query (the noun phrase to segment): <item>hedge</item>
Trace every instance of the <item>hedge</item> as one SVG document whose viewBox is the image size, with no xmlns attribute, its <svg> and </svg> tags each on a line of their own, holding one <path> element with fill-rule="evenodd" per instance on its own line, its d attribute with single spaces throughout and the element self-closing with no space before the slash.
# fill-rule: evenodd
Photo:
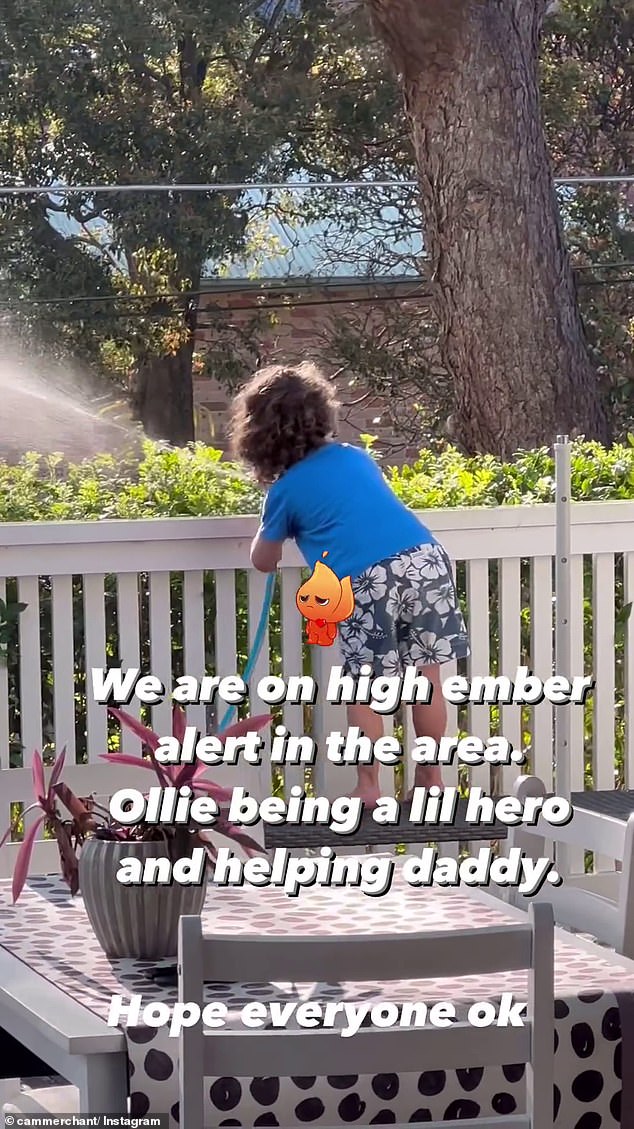
<svg viewBox="0 0 634 1129">
<path fill-rule="evenodd" d="M 146 442 L 140 465 L 120 465 L 109 455 L 76 466 L 66 467 L 62 459 L 27 455 L 16 467 L 0 463 L 0 521 L 81 520 L 167 516 L 200 516 L 256 513 L 262 500 L 259 489 L 236 467 L 221 461 L 221 453 L 200 444 L 171 452 Z M 416 462 L 403 468 L 385 468 L 394 489 L 407 505 L 419 509 L 542 503 L 554 500 L 554 462 L 546 448 L 520 453 L 509 463 L 490 456 L 465 457 L 451 446 L 422 452 Z M 607 450 L 595 443 L 579 441 L 572 445 L 572 495 L 575 500 L 627 499 L 634 497 L 634 436 L 627 445 L 619 444 Z"/>
<path fill-rule="evenodd" d="M 17 466 L 0 465 L 0 522 L 254 514 L 260 509 L 261 491 L 235 466 L 221 461 L 221 453 L 199 444 L 185 450 L 167 451 L 147 442 L 140 464 L 124 466 L 107 455 L 78 466 L 66 467 L 62 460 L 28 455 Z M 491 456 L 467 458 L 450 446 L 422 452 L 413 465 L 385 470 L 398 496 L 414 509 L 532 504 L 554 501 L 554 462 L 547 449 L 522 452 L 506 464 Z M 634 436 L 608 450 L 595 443 L 579 441 L 571 445 L 572 497 L 578 501 L 634 498 Z M 8 581 L 6 608 L 0 607 L 0 636 L 9 670 L 11 709 L 12 764 L 21 764 L 20 722 L 15 583 Z M 616 749 L 617 778 L 622 782 L 624 730 L 624 663 L 623 626 L 629 611 L 623 607 L 621 562 L 617 560 Z M 42 679 L 45 737 L 52 742 L 53 726 L 50 581 L 41 578 Z M 182 672 L 182 576 L 172 576 L 172 626 L 175 676 Z M 116 604 L 114 578 L 106 578 L 107 649 L 109 661 L 117 663 Z M 238 575 L 238 662 L 243 665 L 247 655 L 246 574 Z M 77 672 L 83 667 L 83 615 L 81 578 L 74 578 L 76 655 Z M 530 617 L 528 609 L 528 562 L 522 565 L 523 606 L 522 625 L 523 661 L 530 665 Z M 78 755 L 85 749 L 85 690 L 80 672 L 77 679 L 78 724 L 77 737 Z M 586 671 L 592 670 L 591 621 L 591 565 L 586 568 Z M 498 652 L 496 614 L 496 562 L 491 563 L 492 624 L 491 659 L 494 670 Z M 280 667 L 279 603 L 275 603 L 271 620 L 272 670 Z M 142 578 L 140 589 L 142 639 L 148 639 L 147 578 Z M 586 762 L 589 782 L 591 775 L 592 708 L 586 710 Z M 206 579 L 207 615 L 211 624 L 216 614 L 213 576 Z M 213 630 L 208 633 L 207 669 L 214 670 Z M 457 580 L 462 599 L 466 593 L 464 571 L 459 570 Z M 146 643 L 141 661 L 149 669 L 149 651 Z M 530 717 L 527 713 L 526 728 L 530 744 Z M 497 711 L 492 710 L 493 727 L 498 725 Z"/>
</svg>

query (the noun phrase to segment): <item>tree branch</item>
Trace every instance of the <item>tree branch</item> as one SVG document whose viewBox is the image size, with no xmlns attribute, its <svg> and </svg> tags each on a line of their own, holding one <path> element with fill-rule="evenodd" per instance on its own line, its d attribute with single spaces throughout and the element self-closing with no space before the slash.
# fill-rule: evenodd
<svg viewBox="0 0 634 1129">
<path fill-rule="evenodd" d="M 284 13 L 286 6 L 286 0 L 278 0 L 270 17 L 266 23 L 265 29 L 255 42 L 245 64 L 247 72 L 251 74 L 255 63 L 262 49 L 271 38 L 276 29 L 280 18 Z"/>
<path fill-rule="evenodd" d="M 85 236 L 84 242 L 88 242 L 102 253 L 106 258 L 117 274 L 123 274 L 121 266 L 108 247 L 101 243 L 94 234 L 86 227 L 84 223 L 80 224 Z"/>
<path fill-rule="evenodd" d="M 68 198 L 64 204 L 56 204 L 51 201 L 50 198 L 46 198 L 46 209 L 56 213 L 63 214 L 75 220 L 78 224 L 83 225 L 101 217 L 103 211 L 99 208 L 94 208 L 86 213 L 82 213 L 68 206 Z"/>
</svg>

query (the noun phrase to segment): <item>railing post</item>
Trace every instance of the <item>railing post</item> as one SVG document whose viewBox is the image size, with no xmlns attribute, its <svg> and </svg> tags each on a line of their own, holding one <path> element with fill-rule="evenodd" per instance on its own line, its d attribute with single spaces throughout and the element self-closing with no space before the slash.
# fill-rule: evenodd
<svg viewBox="0 0 634 1129">
<path fill-rule="evenodd" d="M 571 679 L 571 591 L 570 568 L 571 538 L 571 446 L 568 436 L 558 436 L 554 447 L 555 461 L 555 502 L 556 524 L 555 548 L 556 556 L 555 579 L 555 674 Z M 571 774 L 570 719 L 570 708 L 560 707 L 554 711 L 555 733 L 555 785 L 557 794 L 569 799 L 571 792 Z M 563 878 L 570 871 L 568 847 L 561 843 L 557 848 L 557 866 Z"/>
</svg>

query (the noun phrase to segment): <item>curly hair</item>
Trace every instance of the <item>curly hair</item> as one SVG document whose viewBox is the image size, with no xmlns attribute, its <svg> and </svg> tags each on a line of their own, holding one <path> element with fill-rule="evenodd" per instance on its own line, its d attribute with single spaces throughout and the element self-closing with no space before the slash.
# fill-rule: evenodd
<svg viewBox="0 0 634 1129">
<path fill-rule="evenodd" d="M 232 455 L 252 468 L 261 485 L 269 485 L 292 466 L 337 433 L 338 402 L 326 377 L 312 364 L 304 363 L 296 367 L 271 366 L 258 371 L 239 392 L 232 405 L 230 427 Z"/>
</svg>

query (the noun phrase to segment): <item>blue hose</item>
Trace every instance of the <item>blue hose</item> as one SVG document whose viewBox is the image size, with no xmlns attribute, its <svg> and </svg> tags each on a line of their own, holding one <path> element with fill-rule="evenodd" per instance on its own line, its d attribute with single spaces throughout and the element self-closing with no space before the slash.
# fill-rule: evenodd
<svg viewBox="0 0 634 1129">
<path fill-rule="evenodd" d="M 276 582 L 276 573 L 269 573 L 267 580 L 261 613 L 255 634 L 253 645 L 249 654 L 243 675 L 243 681 L 248 685 L 249 681 L 259 657 L 265 638 Z M 222 733 L 229 723 L 237 710 L 237 706 L 233 705 L 227 709 L 218 726 L 218 734 Z"/>
</svg>

